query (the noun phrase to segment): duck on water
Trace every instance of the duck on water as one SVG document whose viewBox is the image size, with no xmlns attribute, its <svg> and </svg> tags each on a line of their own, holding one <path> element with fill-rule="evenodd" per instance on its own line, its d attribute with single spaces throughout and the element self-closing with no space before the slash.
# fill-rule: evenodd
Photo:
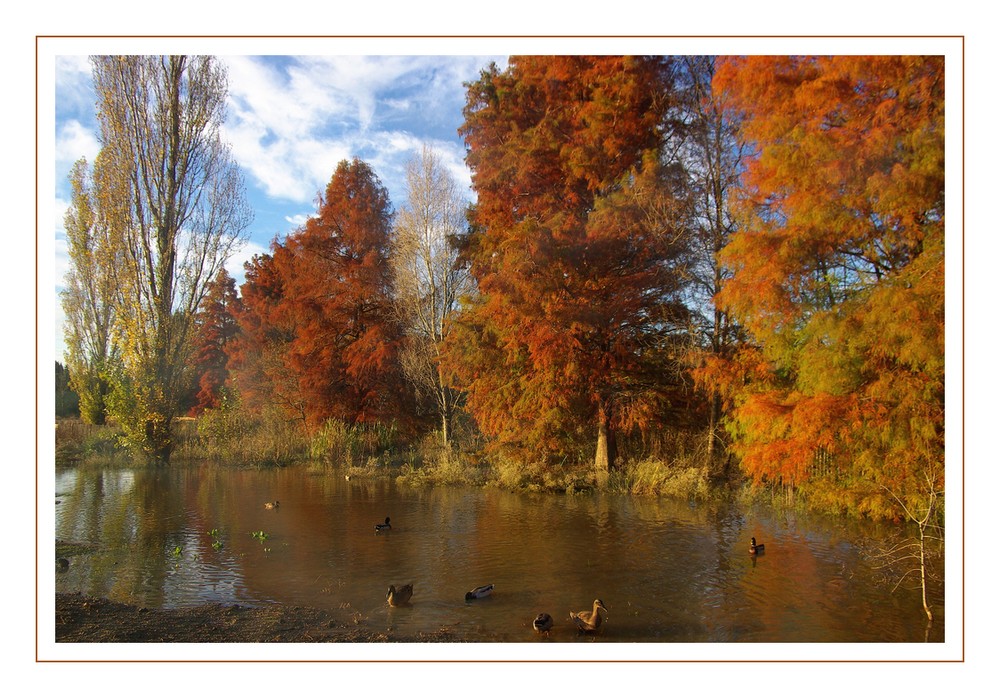
<svg viewBox="0 0 1000 698">
<path fill-rule="evenodd" d="M 491 595 L 495 587 L 494 583 L 476 587 L 465 594 L 465 600 L 469 601 L 477 599 L 481 599 Z"/>
<path fill-rule="evenodd" d="M 593 603 L 593 607 L 592 611 L 570 612 L 570 617 L 574 622 L 580 632 L 595 632 L 601 627 L 602 619 L 599 610 L 608 611 L 602 600 L 596 598 Z"/>
</svg>

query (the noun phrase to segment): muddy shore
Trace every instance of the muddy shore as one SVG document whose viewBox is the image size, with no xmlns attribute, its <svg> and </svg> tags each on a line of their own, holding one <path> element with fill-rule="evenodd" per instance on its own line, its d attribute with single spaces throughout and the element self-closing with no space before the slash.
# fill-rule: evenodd
<svg viewBox="0 0 1000 698">
<path fill-rule="evenodd" d="M 335 618 L 325 610 L 277 604 L 258 607 L 212 604 L 180 609 L 150 609 L 78 594 L 56 593 L 55 636 L 57 642 L 151 643 L 159 642 L 192 643 L 338 642 L 351 643 L 386 642 L 456 642 L 461 640 L 445 630 L 419 634 L 414 637 L 395 637 L 386 633 L 360 627 Z"/>
</svg>

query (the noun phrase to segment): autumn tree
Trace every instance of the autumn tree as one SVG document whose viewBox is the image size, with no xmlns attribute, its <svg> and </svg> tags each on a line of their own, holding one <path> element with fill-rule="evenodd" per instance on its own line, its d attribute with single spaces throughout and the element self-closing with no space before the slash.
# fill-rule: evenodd
<svg viewBox="0 0 1000 698">
<path fill-rule="evenodd" d="M 452 431 L 453 419 L 462 399 L 462 393 L 452 385 L 446 373 L 442 355 L 460 299 L 473 291 L 473 284 L 467 268 L 457 263 L 457 242 L 466 232 L 468 203 L 439 157 L 425 145 L 420 156 L 406 163 L 406 203 L 396 215 L 392 253 L 395 293 L 395 308 L 407 335 L 399 356 L 403 370 L 420 395 L 431 399 L 437 415 L 443 444 L 447 447 Z"/>
<path fill-rule="evenodd" d="M 288 254 L 286 248 L 276 240 L 272 244 L 272 254 L 258 254 L 245 264 L 245 282 L 241 287 L 240 303 L 234 308 L 238 330 L 234 340 L 225 345 L 231 382 L 238 392 L 245 405 L 258 412 L 271 410 L 300 421 L 304 426 L 306 419 L 305 405 L 298 384 L 298 378 L 287 364 L 287 358 L 291 343 L 295 336 L 295 324 L 284 310 L 285 283 L 274 257 Z"/>
<path fill-rule="evenodd" d="M 688 320 L 678 295 L 682 281 L 670 264 L 681 255 L 684 237 L 675 225 L 675 181 L 662 159 L 663 122 L 671 100 L 672 61 L 662 57 L 513 57 L 505 72 L 491 66 L 469 88 L 463 128 L 477 199 L 469 238 L 462 255 L 477 283 L 479 294 L 461 313 L 461 326 L 449 342 L 454 367 L 468 393 L 468 403 L 482 430 L 506 445 L 548 455 L 576 456 L 583 448 L 590 452 L 599 473 L 614 467 L 616 431 L 646 428 L 668 414 L 677 381 L 676 336 Z"/>
<path fill-rule="evenodd" d="M 69 265 L 60 299 L 66 319 L 64 327 L 67 368 L 71 378 L 71 386 L 79 397 L 81 419 L 90 424 L 104 424 L 106 416 L 106 402 L 110 389 L 109 378 L 111 367 L 118 354 L 112 335 L 116 317 L 116 280 L 114 272 L 119 260 L 119 251 L 109 236 L 109 222 L 103 217 L 91 170 L 84 158 L 74 164 L 70 174 L 71 204 L 64 217 Z"/>
<path fill-rule="evenodd" d="M 223 267 L 212 282 L 208 284 L 205 295 L 195 317 L 193 364 L 198 387 L 194 414 L 218 406 L 222 390 L 229 379 L 227 346 L 235 340 L 239 330 L 236 317 L 239 311 L 239 298 L 237 294 L 235 281 Z"/>
<path fill-rule="evenodd" d="M 741 224 L 721 255 L 733 272 L 719 298 L 752 334 L 753 342 L 721 374 L 726 374 L 736 403 L 731 422 L 744 469 L 758 482 L 771 481 L 809 490 L 818 501 L 876 516 L 896 516 L 908 510 L 921 519 L 940 504 L 943 493 L 944 417 L 944 116 L 943 58 L 914 56 L 839 56 L 831 57 L 743 57 L 723 60 L 713 85 L 742 119 L 743 136 L 754 145 L 736 202 Z"/>
<path fill-rule="evenodd" d="M 109 407 L 133 444 L 153 460 L 165 461 L 171 452 L 171 429 L 185 385 L 195 313 L 209 284 L 242 239 L 252 215 L 244 197 L 243 178 L 220 134 L 228 86 L 225 69 L 213 57 L 163 56 L 93 56 L 93 82 L 97 93 L 100 149 L 95 195 L 115 249 L 115 310 L 114 343 L 122 355 Z"/>
<path fill-rule="evenodd" d="M 253 362 L 267 386 L 286 391 L 286 405 L 298 404 L 305 421 L 313 428 L 332 418 L 353 424 L 403 418 L 412 405 L 403 392 L 396 352 L 403 333 L 392 306 L 392 268 L 389 261 L 393 212 L 387 191 L 369 165 L 356 159 L 339 163 L 321 199 L 317 215 L 283 241 L 274 241 L 271 254 L 257 259 L 249 269 L 242 296 L 245 309 L 241 323 L 251 334 L 266 341 Z"/>
<path fill-rule="evenodd" d="M 680 99 L 673 111 L 675 127 L 668 138 L 667 152 L 683 166 L 685 176 L 686 227 L 689 233 L 689 253 L 685 267 L 689 282 L 686 288 L 687 303 L 692 312 L 692 349 L 689 357 L 696 379 L 718 360 L 727 360 L 741 345 L 744 339 L 741 327 L 716 300 L 729 273 L 718 256 L 738 227 L 730 205 L 732 191 L 738 184 L 742 160 L 748 150 L 739 129 L 739 122 L 732 110 L 727 110 L 712 87 L 716 61 L 715 56 L 685 56 L 678 59 L 677 90 Z M 706 409 L 708 459 L 713 463 L 720 435 L 719 424 L 723 408 L 722 394 L 711 381 L 703 381 L 708 391 Z"/>
</svg>

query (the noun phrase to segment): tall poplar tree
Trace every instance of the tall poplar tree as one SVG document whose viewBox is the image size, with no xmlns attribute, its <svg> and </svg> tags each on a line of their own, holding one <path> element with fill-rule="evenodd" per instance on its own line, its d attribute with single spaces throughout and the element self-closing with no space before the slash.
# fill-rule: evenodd
<svg viewBox="0 0 1000 698">
<path fill-rule="evenodd" d="M 101 217 L 100 203 L 96 195 L 91 170 L 86 160 L 82 159 L 74 164 L 70 176 L 72 194 L 71 205 L 64 218 L 69 266 L 61 299 L 66 321 L 64 329 L 67 366 L 72 387 L 79 397 L 81 419 L 90 424 L 104 424 L 106 417 L 106 401 L 110 390 L 109 375 L 118 353 L 111 338 L 116 316 L 114 271 L 118 263 L 117 248 L 110 239 L 108 222 Z"/>
<path fill-rule="evenodd" d="M 172 448 L 171 429 L 188 376 L 193 320 L 207 287 L 242 240 L 252 216 L 245 198 L 242 175 L 220 135 L 227 93 L 226 71 L 215 58 L 206 56 L 98 56 L 91 59 L 94 85 L 97 94 L 100 150 L 94 190 L 115 251 L 115 312 L 114 341 L 121 357 L 109 406 L 131 443 L 156 462 L 168 460 Z"/>
</svg>

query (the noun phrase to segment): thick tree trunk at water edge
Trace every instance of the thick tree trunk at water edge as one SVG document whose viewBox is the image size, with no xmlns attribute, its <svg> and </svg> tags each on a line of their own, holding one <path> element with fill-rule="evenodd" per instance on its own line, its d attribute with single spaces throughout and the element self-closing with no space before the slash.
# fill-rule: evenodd
<svg viewBox="0 0 1000 698">
<path fill-rule="evenodd" d="M 158 464 L 165 464 L 169 462 L 173 446 L 170 421 L 158 415 L 153 415 L 145 421 L 145 442 L 142 447 L 151 462 Z"/>
<path fill-rule="evenodd" d="M 606 412 L 602 406 L 598 414 L 598 434 L 594 465 L 601 487 L 606 483 L 609 472 L 615 465 L 615 448 L 614 435 Z"/>
</svg>

